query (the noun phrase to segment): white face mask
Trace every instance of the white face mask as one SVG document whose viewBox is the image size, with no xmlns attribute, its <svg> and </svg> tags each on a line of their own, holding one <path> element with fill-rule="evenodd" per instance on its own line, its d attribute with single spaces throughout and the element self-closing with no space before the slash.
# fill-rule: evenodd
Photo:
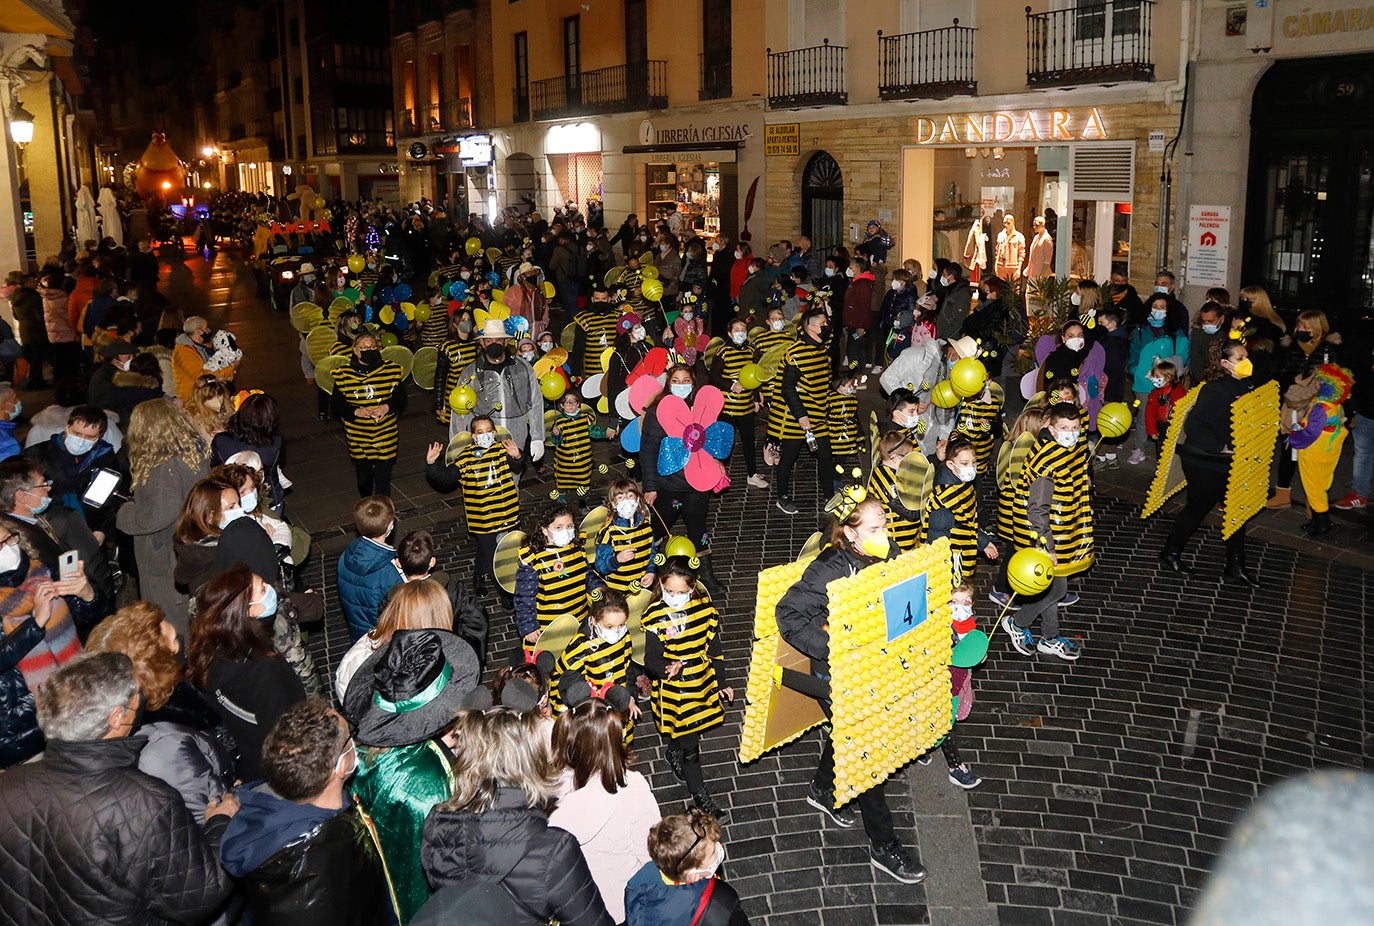
<svg viewBox="0 0 1374 926">
<path fill-rule="evenodd" d="M 462 271 L 460 275 L 463 280 L 467 280 L 471 278 L 471 271 Z"/>
<path fill-rule="evenodd" d="M 670 611 L 679 612 L 686 608 L 691 599 L 691 592 L 672 592 L 664 590 L 662 594 L 662 599 L 664 603 Z"/>
<path fill-rule="evenodd" d="M 632 341 L 637 342 L 642 341 L 646 336 L 646 329 L 642 326 L 633 326 L 631 333 Z"/>
<path fill-rule="evenodd" d="M 951 602 L 951 616 L 954 621 L 966 621 L 973 616 L 973 607 L 971 603 Z"/>
<path fill-rule="evenodd" d="M 726 852 L 724 844 L 718 844 L 719 850 L 716 858 L 712 864 L 706 868 L 694 870 L 709 877 L 713 877 L 723 863 L 726 857 Z"/>
<path fill-rule="evenodd" d="M 629 498 L 619 500 L 615 504 L 616 514 L 620 517 L 627 520 L 631 519 L 639 510 L 639 499 Z"/>
<path fill-rule="evenodd" d="M 485 431 L 480 433 L 474 434 L 474 443 L 480 449 L 488 449 L 495 445 L 496 435 L 494 431 Z"/>
<path fill-rule="evenodd" d="M 240 507 L 233 507 L 223 511 L 221 515 L 219 526 L 221 530 L 225 529 L 232 523 L 245 515 L 244 510 Z"/>
<path fill-rule="evenodd" d="M 894 280 L 891 284 L 891 289 L 894 291 L 900 291 L 904 285 L 902 281 L 898 280 Z"/>
<path fill-rule="evenodd" d="M 751 264 L 748 269 L 748 274 L 752 275 L 757 274 L 758 268 Z"/>
<path fill-rule="evenodd" d="M 967 483 L 972 482 L 976 479 L 977 473 L 977 469 L 976 464 L 967 466 L 955 466 L 954 472 L 961 482 Z"/>
<path fill-rule="evenodd" d="M 742 345 L 746 343 L 747 339 L 747 332 L 741 331 L 737 331 L 731 333 L 731 340 L 737 345 Z"/>
<path fill-rule="evenodd" d="M 0 548 L 0 572 L 11 572 L 18 568 L 22 560 L 22 552 L 18 543 L 14 542 Z"/>
<path fill-rule="evenodd" d="M 855 270 L 851 267 L 846 269 L 845 273 L 846 277 L 852 279 L 855 275 Z"/>
<path fill-rule="evenodd" d="M 1169 292 L 1168 287 L 1163 285 L 1156 285 L 1153 289 L 1153 293 L 1166 294 Z"/>
<path fill-rule="evenodd" d="M 669 386 L 671 394 L 684 400 L 691 396 L 693 388 L 692 384 L 688 383 L 673 383 Z"/>
<path fill-rule="evenodd" d="M 1161 309 L 1152 309 L 1150 312 L 1150 317 L 1161 321 L 1167 317 L 1167 310 Z"/>
<path fill-rule="evenodd" d="M 931 269 L 928 273 L 928 279 L 932 281 L 936 280 L 939 272 L 935 269 Z"/>
<path fill-rule="evenodd" d="M 1054 438 L 1059 445 L 1066 448 L 1072 448 L 1078 443 L 1079 437 L 1079 430 L 1063 431 L 1054 434 Z"/>
<path fill-rule="evenodd" d="M 575 528 L 564 528 L 551 531 L 549 537 L 549 543 L 551 547 L 558 548 L 566 547 L 571 544 L 575 538 L 576 534 Z"/>
<path fill-rule="evenodd" d="M 1081 305 L 1082 298 L 1080 293 L 1074 292 L 1070 297 L 1070 302 L 1073 306 L 1077 306 Z"/>
<path fill-rule="evenodd" d="M 742 251 L 736 250 L 733 255 L 736 260 L 739 260 L 743 258 Z"/>
<path fill-rule="evenodd" d="M 528 362 L 533 362 L 536 356 L 535 350 L 527 350 L 520 353 L 520 358 Z"/>
<path fill-rule="evenodd" d="M 827 267 L 823 269 L 826 277 L 833 277 L 836 271 L 834 267 Z"/>
<path fill-rule="evenodd" d="M 1156 388 L 1161 388 L 1165 386 L 1166 380 L 1160 376 L 1149 376 L 1148 378 L 1150 383 Z"/>
<path fill-rule="evenodd" d="M 1214 324 L 1204 324 L 1201 326 L 1204 333 L 1210 335 L 1216 335 L 1219 329 L 1219 326 Z"/>
<path fill-rule="evenodd" d="M 1085 339 L 1081 337 L 1070 337 L 1065 340 L 1064 345 L 1073 351 L 1081 351 L 1085 345 Z"/>
<path fill-rule="evenodd" d="M 249 513 L 255 512 L 258 506 L 259 496 L 258 491 L 251 491 L 241 495 L 241 507 L 244 512 Z"/>
<path fill-rule="evenodd" d="M 684 310 L 680 313 L 682 319 L 689 321 L 694 317 L 694 312 L 690 310 Z"/>
<path fill-rule="evenodd" d="M 785 320 L 781 319 L 776 319 L 770 322 L 770 326 L 771 330 L 778 332 L 782 331 L 786 325 Z"/>
<path fill-rule="evenodd" d="M 597 636 L 607 643 L 612 644 L 617 643 L 625 637 L 629 628 L 625 625 L 621 625 L 617 627 L 608 628 L 596 627 Z"/>
</svg>

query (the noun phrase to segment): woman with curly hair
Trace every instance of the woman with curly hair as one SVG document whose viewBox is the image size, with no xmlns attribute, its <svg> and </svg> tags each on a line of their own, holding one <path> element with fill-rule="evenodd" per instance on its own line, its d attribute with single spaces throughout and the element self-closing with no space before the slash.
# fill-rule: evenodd
<svg viewBox="0 0 1374 926">
<path fill-rule="evenodd" d="M 204 374 L 198 378 L 185 405 L 186 413 L 200 430 L 207 443 L 225 429 L 226 424 L 234 413 L 233 390 L 231 385 L 211 374 Z"/>
<path fill-rule="evenodd" d="M 173 534 L 185 498 L 208 470 L 207 440 L 185 412 L 166 398 L 144 402 L 134 409 L 125 443 L 128 450 L 133 498 L 120 508 L 116 521 L 118 529 L 132 537 L 141 597 L 161 607 L 183 639 L 188 633 L 187 598 L 176 590 L 173 578 Z"/>
<path fill-rule="evenodd" d="M 211 703 L 185 678 L 176 657 L 182 648 L 174 627 L 165 620 L 161 607 L 139 599 L 98 624 L 87 641 L 88 652 L 120 652 L 130 657 L 144 707 L 139 726 L 132 732 L 149 740 L 139 754 L 138 769 L 176 788 L 193 817 L 202 818 L 207 804 L 233 788 L 235 759 L 233 744 Z"/>
</svg>

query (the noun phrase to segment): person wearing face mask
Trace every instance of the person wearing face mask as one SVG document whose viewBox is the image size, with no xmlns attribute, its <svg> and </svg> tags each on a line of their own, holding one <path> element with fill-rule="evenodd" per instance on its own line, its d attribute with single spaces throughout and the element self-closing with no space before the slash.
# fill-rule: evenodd
<svg viewBox="0 0 1374 926">
<path fill-rule="evenodd" d="M 607 489 L 606 506 L 612 514 L 598 538 L 595 557 L 596 570 L 611 591 L 623 596 L 628 596 L 653 587 L 656 577 L 653 563 L 659 544 L 655 537 L 650 508 L 638 483 L 631 478 L 613 480 Z"/>
<path fill-rule="evenodd" d="M 118 408 L 118 392 L 113 381 L 117 373 L 129 370 L 130 363 L 137 352 L 136 348 L 128 341 L 123 339 L 114 339 L 100 346 L 100 352 L 105 361 L 92 372 L 87 396 L 90 404 L 113 410 Z"/>
<path fill-rule="evenodd" d="M 665 817 L 649 829 L 648 850 L 651 859 L 633 875 L 623 892 L 627 926 L 667 926 L 671 924 L 703 923 L 718 926 L 747 926 L 750 922 L 736 890 L 721 877 L 721 867 L 726 855 L 719 821 L 697 809 Z"/>
<path fill-rule="evenodd" d="M 637 216 L 632 213 L 627 215 L 625 220 L 618 229 L 613 237 L 609 239 L 608 246 L 613 248 L 617 244 L 621 245 L 622 256 L 628 256 L 627 251 L 629 246 L 636 238 L 638 226 Z"/>
<path fill-rule="evenodd" d="M 969 441 L 956 437 L 947 444 L 943 464 L 937 467 L 934 487 L 926 512 L 925 543 L 929 544 L 942 537 L 948 538 L 953 552 L 959 556 L 959 573 L 965 582 L 972 581 L 980 552 L 991 561 L 998 560 L 998 550 L 990 533 L 980 528 L 975 482 L 978 474 L 978 461 L 974 447 Z"/>
<path fill-rule="evenodd" d="M 178 398 L 184 403 L 188 401 L 196 382 L 202 374 L 209 373 L 223 380 L 232 381 L 237 373 L 237 364 L 209 370 L 206 365 L 216 350 L 212 342 L 212 334 L 208 321 L 199 315 L 187 318 L 183 326 L 183 334 L 177 336 L 172 358 L 175 384 Z"/>
<path fill-rule="evenodd" d="M 736 446 L 744 455 L 748 486 L 756 488 L 768 488 L 769 481 L 757 473 L 757 453 L 755 429 L 756 414 L 759 403 L 759 387 L 747 388 L 739 382 L 739 375 L 746 365 L 756 362 L 761 353 L 754 344 L 750 343 L 748 327 L 744 319 L 736 318 L 730 321 L 724 343 L 719 350 L 707 357 L 706 366 L 711 384 L 720 389 L 725 399 L 721 419 L 736 428 Z"/>
<path fill-rule="evenodd" d="M 588 619 L 573 636 L 557 660 L 549 678 L 551 706 L 555 714 L 563 714 L 576 705 L 564 699 L 568 683 L 560 684 L 568 673 L 579 676 L 595 690 L 603 690 L 613 685 L 626 687 L 633 648 L 628 633 L 628 610 L 625 599 L 618 593 L 599 589 L 595 596 Z M 638 706 L 632 699 L 618 739 L 627 748 L 633 741 L 633 719 L 641 715 Z"/>
<path fill-rule="evenodd" d="M 731 268 L 729 280 L 729 297 L 736 305 L 739 301 L 741 288 L 749 277 L 749 269 L 753 258 L 751 245 L 747 242 L 741 241 L 736 244 L 730 254 L 731 260 Z"/>
<path fill-rule="evenodd" d="M 538 639 L 556 617 L 571 615 L 579 621 L 585 620 L 589 612 L 589 592 L 595 581 L 595 575 L 583 541 L 579 538 L 573 509 L 556 504 L 534 519 L 525 544 L 519 550 L 515 581 L 514 607 L 517 630 L 528 651 L 532 651 Z"/>
<path fill-rule="evenodd" d="M 597 425 L 594 413 L 589 406 L 584 406 L 580 396 L 575 390 L 568 390 L 555 402 L 555 408 L 546 413 L 546 425 L 549 444 L 552 448 L 556 498 L 561 502 L 585 507 L 592 482 L 592 440 L 614 440 L 617 430 Z"/>
<path fill-rule="evenodd" d="M 1061 325 L 1057 346 L 1044 357 L 1037 378 L 1037 391 L 1043 391 L 1048 383 L 1061 379 L 1079 382 L 1084 378 L 1082 374 L 1089 365 L 1089 350 L 1098 350 L 1097 344 L 1089 348 L 1085 327 L 1074 318 Z"/>
<path fill-rule="evenodd" d="M 948 262 L 941 267 L 938 282 L 938 307 L 935 319 L 935 338 L 942 340 L 950 340 L 959 336 L 971 312 L 972 300 L 972 289 L 960 263 Z"/>
<path fill-rule="evenodd" d="M 828 694 L 830 675 L 829 595 L 826 588 L 833 581 L 854 576 L 873 565 L 892 558 L 901 553 L 888 537 L 886 512 L 877 498 L 862 497 L 856 503 L 847 493 L 830 518 L 829 542 L 776 604 L 775 615 L 782 639 L 810 660 L 811 683 Z M 875 867 L 903 883 L 920 883 L 928 875 L 913 852 L 901 845 L 895 832 L 883 781 L 862 793 L 852 803 L 834 807 L 834 745 L 822 727 L 822 748 L 818 766 L 807 793 L 807 803 L 840 828 L 852 828 L 858 821 L 854 810 L 858 809 L 869 844 L 870 861 Z M 832 711 L 828 695 L 819 701 L 828 718 Z"/>
<path fill-rule="evenodd" d="M 543 289 L 545 276 L 540 265 L 525 260 L 515 269 L 512 285 L 507 287 L 503 301 L 509 307 L 511 316 L 522 316 L 528 320 L 531 335 L 537 335 L 549 326 L 549 300 Z M 563 309 L 569 318 L 576 310 L 575 301 L 573 306 Z M 575 293 L 569 296 L 575 299 Z"/>
<path fill-rule="evenodd" d="M 308 694 L 295 673 L 273 648 L 269 619 L 278 602 L 270 588 L 247 564 L 241 563 L 211 577 L 197 596 L 196 619 L 186 645 L 188 679 L 211 701 L 220 719 L 232 736 L 240 752 L 236 775 L 244 782 L 263 778 L 262 745 L 278 718 L 294 704 L 304 701 Z"/>
<path fill-rule="evenodd" d="M 58 504 L 80 514 L 100 542 L 113 533 L 113 523 L 121 500 L 114 497 L 103 507 L 87 506 L 82 500 L 82 495 L 98 469 L 111 469 L 125 476 L 127 471 L 104 436 L 108 423 L 104 410 L 91 405 L 76 406 L 69 414 L 66 428 L 44 443 L 25 449 L 24 456 L 36 461 L 51 479 L 52 487 L 49 497 Z M 121 480 L 118 490 L 127 492 L 127 485 Z"/>
<path fill-rule="evenodd" d="M 389 910 L 387 882 L 379 847 L 347 785 L 359 766 L 359 754 L 345 719 L 324 700 L 312 699 L 291 706 L 277 720 L 261 745 L 265 781 L 245 783 L 236 790 L 240 808 L 223 834 L 219 859 L 241 888 L 254 924 L 325 922 L 362 925 L 384 921 Z"/>
<path fill-rule="evenodd" d="M 1292 334 L 1281 338 L 1276 355 L 1279 387 L 1285 399 L 1281 414 L 1280 438 L 1301 427 L 1310 398 L 1304 394 L 1291 401 L 1286 398 L 1297 379 L 1309 377 L 1323 365 L 1340 365 L 1342 342 L 1340 334 L 1331 330 L 1327 315 L 1318 309 L 1299 313 Z M 1287 509 L 1291 503 L 1290 486 L 1297 467 L 1297 454 L 1290 446 L 1280 446 L 1276 453 L 1275 493 L 1268 506 L 1275 509 Z"/>
<path fill-rule="evenodd" d="M 574 319 L 574 342 L 571 357 L 574 375 L 587 377 L 606 372 L 606 367 L 603 360 L 604 351 L 614 346 L 618 316 L 609 289 L 598 279 L 593 285 L 587 308 Z M 543 335 L 548 339 L 552 342 L 550 335 Z M 615 394 L 607 393 L 613 399 Z"/>
<path fill-rule="evenodd" d="M 1060 603 L 1068 594 L 1068 577 L 1086 571 L 1094 562 L 1093 514 L 1089 497 L 1088 474 L 1089 448 L 1081 433 L 1080 410 L 1074 404 L 1061 402 L 1050 406 L 1044 417 L 1045 425 L 1023 465 L 1010 500 L 1013 546 L 1019 549 L 1043 549 L 1054 561 L 1054 575 L 1049 588 L 1038 596 L 1021 600 L 1019 610 L 1004 616 L 1002 622 L 1017 652 L 1028 657 L 1038 652 L 1072 662 L 1081 656 L 1081 645 L 1061 634 L 1058 619 Z M 1038 642 L 1030 628 L 1038 619 L 1042 623 Z M 1005 566 L 998 583 L 999 590 L 1007 589 Z M 1005 604 L 998 596 L 993 602 Z"/>
<path fill-rule="evenodd" d="M 405 411 L 406 397 L 404 369 L 382 356 L 380 342 L 376 335 L 365 333 L 354 339 L 350 363 L 334 371 L 334 389 L 331 399 L 331 414 L 343 423 L 345 440 L 354 466 L 359 497 L 367 497 L 375 494 L 390 495 L 392 473 L 398 452 L 400 415 Z"/>
<path fill-rule="evenodd" d="M 1133 379 L 1132 387 L 1138 406 L 1143 408 L 1153 387 L 1149 379 L 1150 371 L 1158 359 L 1170 359 L 1179 369 L 1184 369 L 1189 357 L 1187 312 L 1167 294 L 1155 293 L 1147 300 L 1147 322 L 1134 330 L 1131 336 L 1130 369 Z M 1147 439 L 1144 425 L 1136 421 L 1124 446 L 1131 451 L 1127 462 L 1134 466 L 1144 462 L 1146 458 L 1144 447 Z"/>
<path fill-rule="evenodd" d="M 450 438 L 467 429 L 474 415 L 489 417 L 497 427 L 506 429 L 518 447 L 526 451 L 529 460 L 537 462 L 544 457 L 545 428 L 543 398 L 532 365 L 509 354 L 510 337 L 499 319 L 487 318 L 478 338 L 479 352 L 475 360 L 460 371 L 458 381 L 471 386 L 477 392 L 477 401 L 472 412 L 451 415 L 449 426 Z"/>
<path fill-rule="evenodd" d="M 830 360 L 827 350 L 830 326 L 824 307 L 812 306 L 802 315 L 798 340 L 785 351 L 776 400 L 769 405 L 768 436 L 780 445 L 780 460 L 777 472 L 777 507 L 787 515 L 796 515 L 799 510 L 791 495 L 792 471 L 804 445 L 815 454 L 819 495 L 827 496 L 833 480 L 832 458 L 826 412 L 830 375 Z"/>
<path fill-rule="evenodd" d="M 678 318 L 673 321 L 671 330 L 673 350 L 680 355 L 689 366 L 695 366 L 699 356 L 706 346 L 707 342 L 705 321 L 700 314 L 700 301 L 696 295 L 689 293 L 683 295 L 680 303 Z"/>
<path fill-rule="evenodd" d="M 1189 369 L 1194 371 L 1195 377 L 1199 379 L 1208 366 L 1208 359 L 1213 346 L 1229 335 L 1227 308 L 1224 304 L 1208 300 L 1200 310 L 1189 335 Z"/>
<path fill-rule="evenodd" d="M 760 258 L 744 258 L 736 264 L 744 267 L 744 278 L 737 295 L 737 305 L 736 314 L 747 319 L 761 317 L 767 309 L 769 302 L 768 295 L 773 283 L 767 278 L 765 261 Z"/>
<path fill-rule="evenodd" d="M 438 352 L 434 384 L 434 407 L 436 420 L 443 425 L 448 425 L 452 415 L 449 397 L 458 384 L 460 373 L 477 358 L 479 351 L 478 342 L 474 335 L 474 323 L 472 311 L 464 305 L 448 316 L 446 337 Z"/>
<path fill-rule="evenodd" d="M 840 362 L 856 369 L 864 364 L 872 362 L 872 346 L 877 340 L 872 335 L 876 320 L 873 309 L 875 301 L 876 279 L 865 257 L 855 257 L 846 270 L 848 284 L 842 297 L 840 322 L 844 330 L 843 339 L 839 354 Z"/>
<path fill-rule="evenodd" d="M 1232 475 L 1234 455 L 1231 439 L 1234 402 L 1258 386 L 1246 345 L 1240 340 L 1226 339 L 1214 351 L 1207 378 L 1187 416 L 1176 449 L 1186 481 L 1187 498 L 1168 535 L 1158 558 L 1162 568 L 1178 576 L 1187 576 L 1193 571 L 1181 558 L 1187 542 L 1204 520 L 1223 500 Z M 1223 573 L 1223 582 L 1256 589 L 1260 585 L 1246 563 L 1246 530 L 1243 525 L 1225 540 L 1226 563 Z"/>
<path fill-rule="evenodd" d="M 19 455 L 22 449 L 14 434 L 23 406 L 22 401 L 9 383 L 0 383 L 0 460 L 7 459 Z"/>
<path fill-rule="evenodd" d="M 636 312 L 626 310 L 617 317 L 616 324 L 615 350 L 610 359 L 605 375 L 605 393 L 614 408 L 616 404 L 614 400 L 626 390 L 628 377 L 644 359 L 652 345 L 647 341 L 648 333 L 641 317 Z M 627 419 L 619 418 L 619 427 L 623 429 L 628 423 Z"/>
</svg>

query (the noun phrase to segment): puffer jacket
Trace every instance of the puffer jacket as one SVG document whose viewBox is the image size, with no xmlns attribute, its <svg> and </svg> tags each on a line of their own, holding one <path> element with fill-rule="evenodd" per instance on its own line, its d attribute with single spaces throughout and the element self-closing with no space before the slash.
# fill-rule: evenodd
<svg viewBox="0 0 1374 926">
<path fill-rule="evenodd" d="M 19 661 L 44 639 L 44 631 L 31 617 L 0 639 L 0 769 L 11 767 L 25 761 L 43 750 L 44 738 L 38 727 L 33 696 L 19 668 Z"/>
<path fill-rule="evenodd" d="M 69 294 L 61 288 L 45 287 L 41 290 L 45 325 L 49 343 L 74 343 L 77 338 L 77 332 L 70 322 L 68 315 Z"/>
<path fill-rule="evenodd" d="M 394 562 L 396 554 L 394 549 L 366 538 L 359 537 L 350 542 L 338 562 L 337 573 L 338 595 L 347 623 L 351 641 L 355 642 L 377 624 L 382 603 L 388 590 L 403 580 Z"/>
<path fill-rule="evenodd" d="M 695 923 L 711 926 L 722 924 L 729 926 L 748 926 L 750 921 L 742 909 L 738 895 L 734 888 L 718 877 L 680 884 L 667 884 L 652 861 L 644 865 L 628 883 L 625 894 L 628 926 L 688 926 Z M 708 885 L 713 891 L 699 920 L 694 918 Z"/>
<path fill-rule="evenodd" d="M 478 815 L 468 811 L 448 812 L 436 808 L 426 819 L 421 849 L 422 865 L 432 887 L 437 890 L 472 877 L 502 882 L 520 907 L 530 913 L 526 922 L 532 926 L 553 917 L 563 926 L 614 926 L 574 835 L 549 825 L 547 815 L 541 810 L 526 808 L 523 790 L 503 787 L 498 790 L 495 808 Z"/>
<path fill-rule="evenodd" d="M 145 713 L 137 734 L 149 740 L 139 756 L 138 769 L 170 785 L 180 794 L 187 809 L 197 819 L 202 818 L 208 802 L 233 789 L 238 752 L 231 736 L 220 721 L 216 710 L 193 685 L 185 681 L 178 683 L 170 699 L 158 710 Z"/>
<path fill-rule="evenodd" d="M 231 884 L 217 857 L 217 847 L 228 818 L 219 815 L 203 827 L 187 812 L 178 793 L 135 767 L 146 740 L 140 736 L 115 739 L 50 743 L 42 760 L 13 769 L 0 777 L 0 908 L 6 921 L 30 924 L 158 924 L 170 921 L 192 923 L 210 919 L 226 900 Z"/>
</svg>

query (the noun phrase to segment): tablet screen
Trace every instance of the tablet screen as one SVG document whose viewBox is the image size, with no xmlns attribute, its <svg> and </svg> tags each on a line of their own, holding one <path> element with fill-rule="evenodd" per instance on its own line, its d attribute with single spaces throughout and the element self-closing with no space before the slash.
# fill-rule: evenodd
<svg viewBox="0 0 1374 926">
<path fill-rule="evenodd" d="M 107 503 L 120 482 L 120 474 L 114 470 L 106 469 L 98 469 L 83 496 L 83 501 L 97 507 L 102 506 Z"/>
</svg>

